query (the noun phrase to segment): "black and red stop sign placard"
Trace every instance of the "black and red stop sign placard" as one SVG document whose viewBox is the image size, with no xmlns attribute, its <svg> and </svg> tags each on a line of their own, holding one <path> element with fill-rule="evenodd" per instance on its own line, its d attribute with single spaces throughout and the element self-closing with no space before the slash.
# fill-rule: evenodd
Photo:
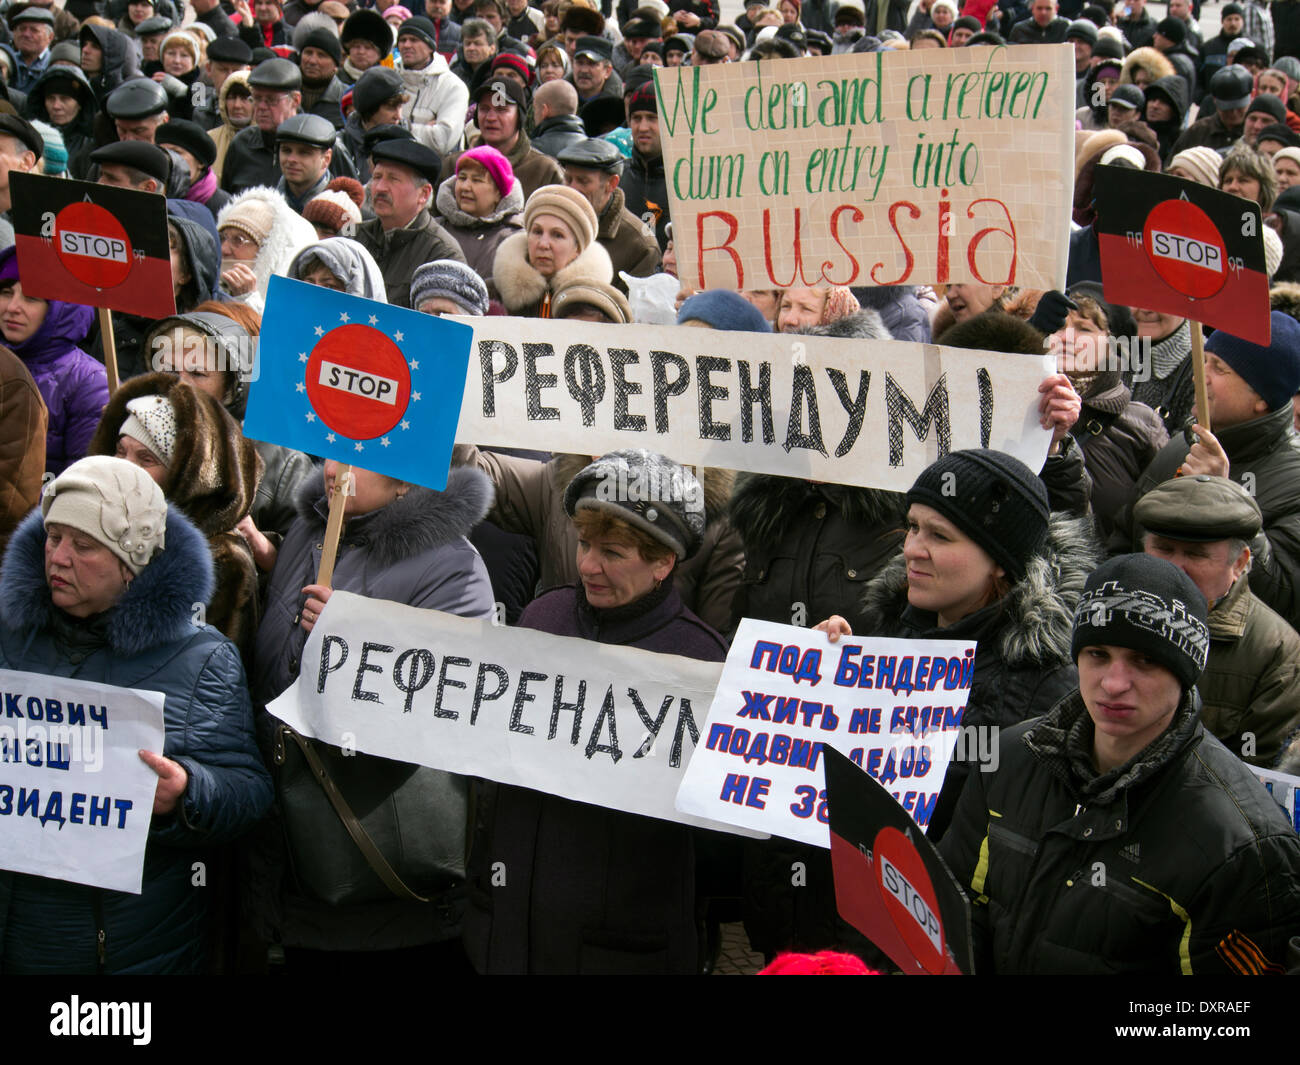
<svg viewBox="0 0 1300 1065">
<path fill-rule="evenodd" d="M 882 950 L 907 974 L 926 975 L 973 973 L 969 903 L 932 844 L 898 801 L 868 774 L 827 744 L 823 749 L 827 789 L 832 863 L 837 908 L 841 916 Z"/>
<path fill-rule="evenodd" d="M 16 246 L 23 291 L 29 295 L 103 307 L 145 317 L 163 317 L 175 313 L 168 239 L 166 198 L 157 194 L 30 174 L 10 173 Z"/>
<path fill-rule="evenodd" d="M 1105 297 L 1119 304 L 1168 313 L 1198 321 L 1262 345 L 1270 343 L 1269 301 L 1260 209 L 1255 203 L 1188 180 L 1121 167 L 1099 166 L 1095 177 L 1096 222 Z"/>
</svg>

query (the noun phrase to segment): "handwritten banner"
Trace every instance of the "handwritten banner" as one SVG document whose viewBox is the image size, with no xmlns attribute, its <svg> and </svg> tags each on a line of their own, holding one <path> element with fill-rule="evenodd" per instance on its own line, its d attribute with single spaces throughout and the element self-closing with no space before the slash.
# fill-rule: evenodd
<svg viewBox="0 0 1300 1065">
<path fill-rule="evenodd" d="M 716 331 L 683 327 L 637 327 L 579 322 L 487 317 L 456 319 L 474 327 L 474 342 L 456 439 L 460 442 L 596 455 L 620 448 L 647 448 L 683 463 L 905 491 L 924 468 L 952 450 L 987 446 L 1013 454 L 1032 469 L 1042 468 L 1051 437 L 1039 424 L 1037 386 L 1055 367 L 1054 360 L 901 342 Z"/>
<path fill-rule="evenodd" d="M 656 69 L 660 131 L 680 276 L 700 288 L 765 289 L 795 286 L 984 283 L 1060 289 L 1064 284 L 1072 190 L 1075 77 L 1073 51 L 1064 45 L 843 54 L 795 60 Z"/>
<path fill-rule="evenodd" d="M 597 805 L 689 824 L 725 828 L 675 811 L 674 796 L 699 735 L 698 718 L 711 698 L 720 670 L 719 664 L 517 629 L 335 591 L 305 646 L 299 680 L 267 708 L 274 716 L 314 739 L 383 757 L 517 785 Z"/>
<path fill-rule="evenodd" d="M 158 777 L 138 756 L 139 749 L 163 752 L 163 694 L 37 674 L 0 669 L 0 696 L 5 710 L 0 725 L 0 869 L 63 880 L 136 894 L 141 892 L 144 857 Z"/>
<path fill-rule="evenodd" d="M 823 847 L 830 847 L 822 748 L 829 745 L 855 761 L 892 794 L 923 829 L 928 823 L 958 739 L 973 672 L 974 642 L 844 638 L 832 645 L 821 632 L 746 618 L 741 622 L 710 709 L 701 744 L 686 773 L 676 804 L 681 811 Z"/>
</svg>

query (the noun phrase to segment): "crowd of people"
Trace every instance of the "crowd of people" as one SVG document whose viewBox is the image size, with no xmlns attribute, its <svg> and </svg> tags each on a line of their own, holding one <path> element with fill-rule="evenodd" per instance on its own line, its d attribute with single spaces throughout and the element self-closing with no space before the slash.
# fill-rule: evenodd
<svg viewBox="0 0 1300 1065">
<path fill-rule="evenodd" d="M 777 838 L 757 842 L 332 748 L 303 738 L 265 710 L 296 681 L 308 637 L 335 590 L 592 641 L 722 662 L 741 618 L 817 626 L 828 634 L 978 641 L 965 725 L 998 737 L 1000 769 L 952 763 L 927 830 L 973 902 L 977 972 L 1271 972 L 1300 965 L 1300 839 L 1254 775 L 1256 767 L 1300 775 L 1300 34 L 1292 3 L 1227 2 L 1219 36 L 1202 42 L 1190 0 L 1171 0 L 1157 21 L 1141 1 L 945 0 L 750 0 L 732 24 L 710 0 L 425 0 L 423 7 L 318 0 L 69 0 L 63 4 L 3 2 L 0 18 L 0 667 L 166 692 L 166 744 L 139 756 L 159 778 L 140 895 L 0 871 L 0 970 L 8 973 L 709 972 L 722 923 L 742 921 L 753 948 L 768 958 L 838 949 L 882 968 L 890 962 L 837 915 L 828 852 Z M 243 436 L 250 358 L 275 275 L 434 315 L 498 315 L 891 341 L 1056 357 L 1038 398 L 1049 453 L 1038 471 L 997 450 L 958 451 L 938 459 L 906 493 L 680 464 L 636 449 L 595 456 L 458 445 L 442 492 L 353 467 L 332 579 L 317 579 L 340 465 Z M 1074 199 L 1067 289 L 1045 292 L 1008 285 L 698 291 L 678 278 L 653 68 L 876 52 L 1069 43 L 1076 59 Z M 1218 329 L 1205 342 L 1209 425 L 1196 420 L 1189 320 L 1104 295 L 1093 187 L 1099 166 L 1168 172 L 1257 202 L 1264 217 L 1273 339 L 1260 346 Z M 10 214 L 13 171 L 91 181 L 165 197 L 176 314 L 160 320 L 112 312 L 110 338 L 91 307 L 26 295 Z M 610 487 L 651 481 L 676 489 L 651 509 Z M 375 841 L 348 806 L 389 812 Z M 677 295 L 661 306 L 641 289 L 653 277 Z M 112 348 L 121 382 L 110 395 L 105 352 Z"/>
</svg>

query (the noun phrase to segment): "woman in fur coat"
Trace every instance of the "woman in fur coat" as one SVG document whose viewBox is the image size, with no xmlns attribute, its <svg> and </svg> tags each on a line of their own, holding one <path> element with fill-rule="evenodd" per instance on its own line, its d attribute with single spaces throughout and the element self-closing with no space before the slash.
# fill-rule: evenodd
<svg viewBox="0 0 1300 1065">
<path fill-rule="evenodd" d="M 213 556 L 215 582 L 204 620 L 233 641 L 247 662 L 258 618 L 258 577 L 251 550 L 235 527 L 250 510 L 264 466 L 252 443 L 243 436 L 239 426 L 216 399 L 166 373 L 151 373 L 125 381 L 109 400 L 90 445 L 88 454 L 122 457 L 145 469 L 161 488 L 168 502 L 176 506 L 206 537 Z"/>
<path fill-rule="evenodd" d="M 565 186 L 549 185 L 538 189 L 529 197 L 524 207 L 524 231 L 506 239 L 497 250 L 492 278 L 501 299 L 511 316 L 550 318 L 552 294 L 565 284 L 577 281 L 594 281 L 609 285 L 613 280 L 613 268 L 608 253 L 596 240 L 598 224 L 594 209 L 583 195 Z"/>
</svg>

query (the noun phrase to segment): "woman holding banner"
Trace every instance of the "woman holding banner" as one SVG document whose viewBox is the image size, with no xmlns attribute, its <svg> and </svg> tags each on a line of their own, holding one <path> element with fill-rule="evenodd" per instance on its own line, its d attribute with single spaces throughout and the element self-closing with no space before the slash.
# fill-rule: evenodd
<svg viewBox="0 0 1300 1065">
<path fill-rule="evenodd" d="M 581 803 L 519 787 L 501 785 L 484 811 L 470 864 L 470 905 L 465 917 L 465 948 L 479 973 L 698 973 L 701 963 L 696 900 L 696 843 L 705 838 L 682 825 Z M 570 482 L 563 503 L 578 532 L 578 584 L 546 593 L 526 608 L 519 625 L 555 634 L 720 662 L 726 657 L 725 641 L 684 606 L 672 581 L 677 565 L 698 548 L 704 528 L 703 490 L 690 472 L 661 455 L 630 450 L 613 452 L 590 464 Z M 499 862 L 508 872 L 505 884 L 494 875 Z"/>
<path fill-rule="evenodd" d="M 863 589 L 854 626 L 837 614 L 817 626 L 834 640 L 848 635 L 977 641 L 973 682 L 962 725 L 986 729 L 1012 724 L 1046 711 L 1077 682 L 1070 650 L 1072 612 L 1087 576 L 1102 557 L 1087 520 L 1049 513 L 1048 491 L 1038 476 L 1013 457 L 989 449 L 954 452 L 925 469 L 906 495 L 906 533 L 901 552 Z M 770 955 L 784 949 L 824 949 L 837 943 L 862 944 L 856 933 L 837 917 L 829 856 L 774 841 L 746 844 L 745 925 L 754 947 Z M 935 839 L 945 830 L 973 761 L 952 762 L 927 829 Z M 791 887 L 791 855 L 805 863 L 805 885 Z"/>
<path fill-rule="evenodd" d="M 925 469 L 907 494 L 906 535 L 901 553 L 864 590 L 864 634 L 925 639 L 977 639 L 974 679 L 962 726 L 1007 726 L 1046 710 L 1075 683 L 1075 668 L 1068 651 L 1073 610 L 1087 575 L 1101 559 L 1100 549 L 1085 520 L 1050 513 L 1047 490 L 1040 478 L 1017 459 L 992 449 L 956 451 Z M 969 765 L 952 764 L 928 831 L 936 839 L 945 829 Z M 834 616 L 817 627 L 833 638 L 853 634 L 842 617 Z"/>
<path fill-rule="evenodd" d="M 252 713 L 243 669 L 234 647 L 212 627 L 195 622 L 194 605 L 208 600 L 213 582 L 211 555 L 201 534 L 172 506 L 145 471 L 117 458 L 93 457 L 76 462 L 46 488 L 39 511 L 28 517 L 10 542 L 0 582 L 0 668 L 158 691 L 165 695 L 163 750 L 138 755 L 159 776 L 139 896 L 24 874 L 0 873 L 0 967 L 6 974 L 202 973 L 206 964 L 211 900 L 216 896 L 211 849 L 238 836 L 260 818 L 271 802 L 271 785 L 254 743 Z M 135 757 L 134 752 L 107 751 L 108 758 Z M 193 878 L 200 867 L 207 872 L 203 887 Z"/>
<path fill-rule="evenodd" d="M 263 939 L 283 945 L 288 969 L 294 973 L 405 975 L 467 971 L 459 937 L 470 782 L 455 775 L 314 743 L 320 765 L 358 817 L 387 802 L 392 816 L 374 844 L 397 878 L 392 881 L 351 839 L 292 735 L 264 712 L 258 721 L 264 745 L 276 764 L 278 818 L 254 839 L 243 884 L 253 926 Z M 487 511 L 493 490 L 478 470 L 454 469 L 441 493 L 354 467 L 331 587 L 317 583 L 331 491 L 342 471 L 332 460 L 299 496 L 299 516 L 279 549 L 256 642 L 251 680 L 254 701 L 263 707 L 288 688 L 298 674 L 306 640 L 334 590 L 483 619 L 493 615 L 493 596 L 484 563 L 465 536 Z M 405 833 L 423 833 L 426 842 L 408 849 L 423 856 L 434 848 L 444 861 L 406 865 L 401 841 Z"/>
</svg>

